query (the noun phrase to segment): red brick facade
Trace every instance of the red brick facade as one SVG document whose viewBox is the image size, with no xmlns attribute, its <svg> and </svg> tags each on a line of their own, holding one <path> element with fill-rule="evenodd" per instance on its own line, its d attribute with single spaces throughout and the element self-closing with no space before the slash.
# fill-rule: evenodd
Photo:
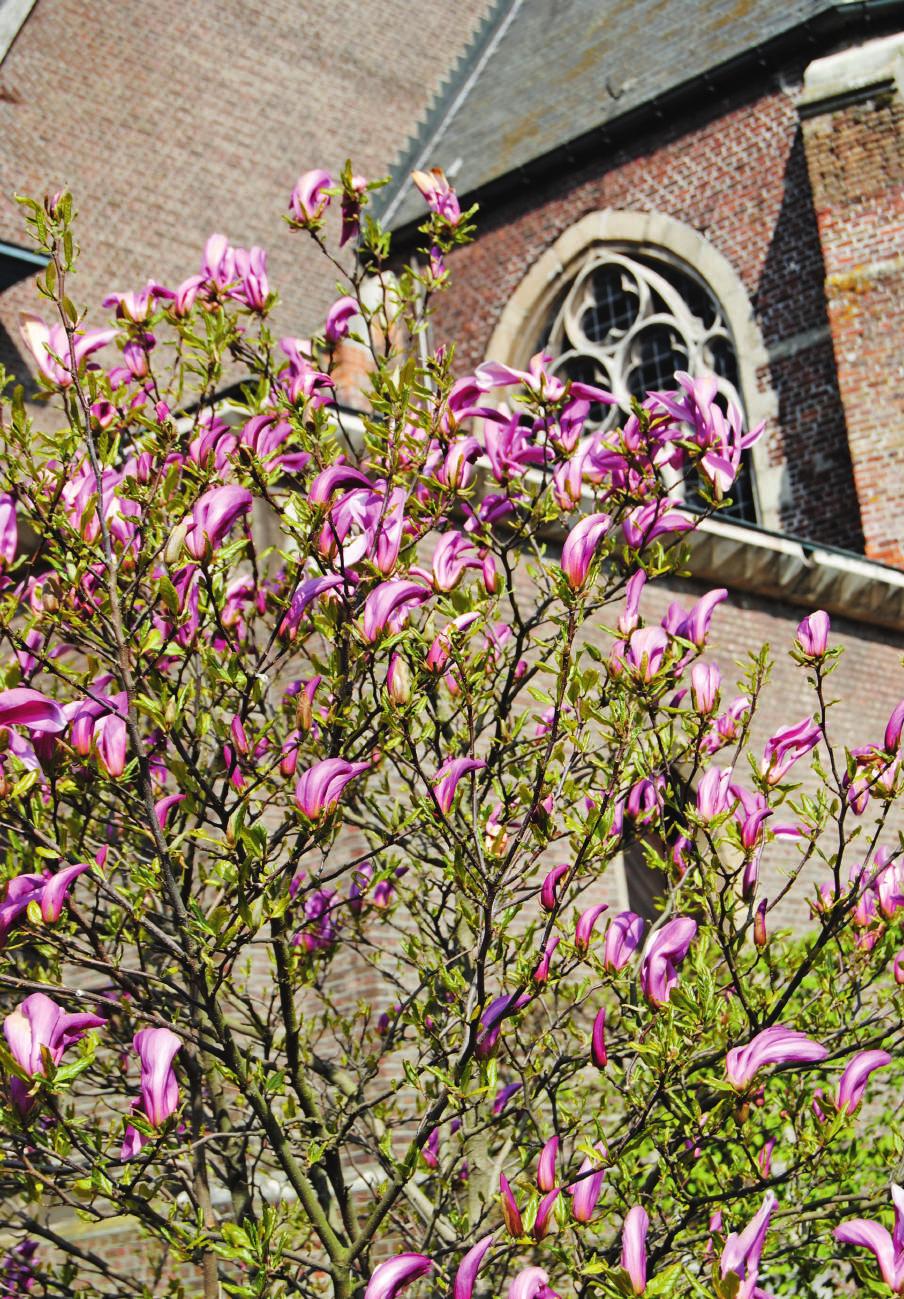
<svg viewBox="0 0 904 1299">
<path fill-rule="evenodd" d="M 826 273 L 826 289 L 839 386 L 843 403 L 867 554 L 898 566 L 904 562 L 904 341 L 904 105 L 897 94 L 886 92 L 852 105 L 816 115 L 804 123 L 809 170 Z"/>
<path fill-rule="evenodd" d="M 176 284 L 196 271 L 207 235 L 220 229 L 237 245 L 261 244 L 269 250 L 271 282 L 284 296 L 278 323 L 286 333 L 302 335 L 322 325 L 323 313 L 335 295 L 335 275 L 309 243 L 280 224 L 297 175 L 311 167 L 337 168 L 351 155 L 357 169 L 370 177 L 384 175 L 463 49 L 490 0 L 456 0 L 454 23 L 441 3 L 418 3 L 415 23 L 407 0 L 360 0 L 344 10 L 323 0 L 261 0 L 251 4 L 230 0 L 149 0 L 138 8 L 112 0 L 38 0 L 0 68 L 0 241 L 27 243 L 15 192 L 39 195 L 68 184 L 75 195 L 82 256 L 74 297 L 101 317 L 100 299 L 106 292 L 141 287 L 149 277 Z M 17 313 L 36 306 L 32 282 L 27 280 L 0 298 L 0 361 L 23 377 L 28 373 L 18 345 Z"/>
<path fill-rule="evenodd" d="M 483 360 L 496 320 L 527 269 L 554 240 L 589 211 L 606 208 L 662 212 L 694 228 L 727 258 L 745 285 L 767 352 L 777 353 L 757 379 L 761 387 L 772 386 L 779 408 L 766 433 L 768 463 L 784 467 L 780 522 L 788 533 L 862 551 L 862 531 L 826 311 L 825 272 L 795 99 L 799 78 L 793 85 L 770 89 L 733 107 L 711 108 L 670 128 L 659 129 L 574 171 L 563 156 L 561 175 L 541 186 L 521 187 L 513 181 L 512 197 L 479 216 L 479 240 L 450 259 L 457 287 L 441 309 L 437 324 L 440 337 L 457 340 L 459 365 L 467 369 Z"/>
</svg>

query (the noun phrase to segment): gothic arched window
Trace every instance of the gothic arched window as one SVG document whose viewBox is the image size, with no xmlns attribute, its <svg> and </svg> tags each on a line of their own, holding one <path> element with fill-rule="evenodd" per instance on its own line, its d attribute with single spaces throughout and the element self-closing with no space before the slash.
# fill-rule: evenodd
<svg viewBox="0 0 904 1299">
<path fill-rule="evenodd" d="M 536 346 L 554 357 L 553 370 L 562 376 L 603 386 L 617 397 L 618 407 L 599 406 L 590 413 L 597 427 L 610 428 L 630 414 L 630 401 L 650 391 L 674 389 L 676 371 L 688 371 L 694 378 L 708 372 L 717 376 L 720 402 L 734 402 L 745 415 L 736 348 L 728 322 L 716 296 L 701 277 L 672 254 L 642 246 L 610 243 L 592 245 L 551 300 Z M 757 516 L 749 461 L 733 490 L 731 514 L 754 522 Z"/>
</svg>

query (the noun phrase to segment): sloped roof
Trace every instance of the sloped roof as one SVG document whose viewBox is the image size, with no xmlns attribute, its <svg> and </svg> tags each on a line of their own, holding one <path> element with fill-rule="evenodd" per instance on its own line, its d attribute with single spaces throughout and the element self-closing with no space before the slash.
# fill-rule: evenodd
<svg viewBox="0 0 904 1299">
<path fill-rule="evenodd" d="M 472 194 L 648 105 L 696 82 L 703 94 L 714 73 L 753 51 L 777 43 L 794 32 L 812 39 L 816 56 L 821 31 L 842 29 L 847 20 L 890 5 L 830 0 L 498 0 L 394 170 L 400 180 L 385 200 L 384 215 L 395 229 L 419 217 L 424 209 L 407 176 L 413 167 L 443 166 L 462 195 Z"/>
</svg>

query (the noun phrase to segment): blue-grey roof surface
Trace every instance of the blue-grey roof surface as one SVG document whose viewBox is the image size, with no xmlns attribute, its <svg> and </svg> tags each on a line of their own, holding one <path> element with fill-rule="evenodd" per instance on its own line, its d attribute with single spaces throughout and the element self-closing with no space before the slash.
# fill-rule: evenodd
<svg viewBox="0 0 904 1299">
<path fill-rule="evenodd" d="M 424 206 L 407 177 L 413 167 L 443 166 L 461 194 L 469 194 L 674 90 L 702 78 L 753 48 L 777 39 L 829 13 L 856 7 L 826 0 L 497 0 L 467 53 L 454 70 L 396 169 L 399 183 L 387 196 L 384 212 L 394 228 L 420 217 Z"/>
</svg>

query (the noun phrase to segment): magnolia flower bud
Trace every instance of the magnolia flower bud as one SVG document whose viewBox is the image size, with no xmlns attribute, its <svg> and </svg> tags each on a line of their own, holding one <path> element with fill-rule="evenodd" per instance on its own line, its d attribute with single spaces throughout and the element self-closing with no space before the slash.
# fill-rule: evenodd
<svg viewBox="0 0 904 1299">
<path fill-rule="evenodd" d="M 767 945 L 768 940 L 766 926 L 766 921 L 767 899 L 763 899 L 758 906 L 756 911 L 754 923 L 754 941 L 757 947 L 761 949 Z"/>
<path fill-rule="evenodd" d="M 189 525 L 188 519 L 173 528 L 164 551 L 164 561 L 169 567 L 178 562 L 182 552 Z"/>
<path fill-rule="evenodd" d="M 405 659 L 399 653 L 392 653 L 386 679 L 387 689 L 390 701 L 397 706 L 402 706 L 408 703 L 411 697 L 411 676 L 409 667 Z"/>
</svg>

